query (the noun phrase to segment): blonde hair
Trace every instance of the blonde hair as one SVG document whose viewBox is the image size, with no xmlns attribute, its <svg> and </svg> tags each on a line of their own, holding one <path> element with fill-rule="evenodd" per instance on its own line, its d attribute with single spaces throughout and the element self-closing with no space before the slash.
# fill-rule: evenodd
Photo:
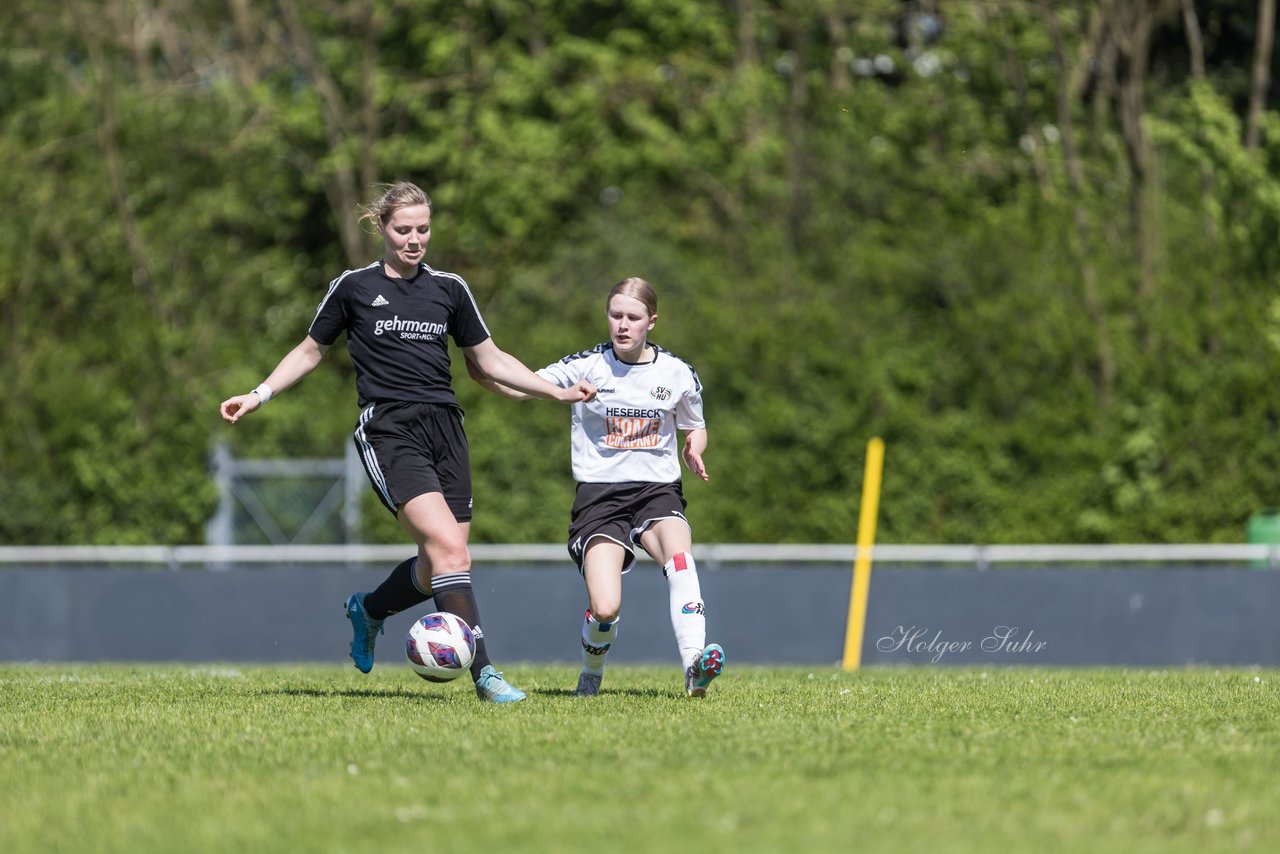
<svg viewBox="0 0 1280 854">
<path fill-rule="evenodd" d="M 629 277 L 614 284 L 608 293 L 606 300 L 606 310 L 607 312 L 613 296 L 620 295 L 635 299 L 644 304 L 648 315 L 651 317 L 657 314 L 657 295 L 655 290 L 649 282 L 641 278 L 635 277 Z"/>
<path fill-rule="evenodd" d="M 385 225 L 397 210 L 410 206 L 424 205 L 431 209 L 431 201 L 427 194 L 415 184 L 405 181 L 401 181 L 391 184 L 378 185 L 382 191 L 375 200 L 363 206 L 359 221 L 368 221 L 375 225 Z"/>
</svg>

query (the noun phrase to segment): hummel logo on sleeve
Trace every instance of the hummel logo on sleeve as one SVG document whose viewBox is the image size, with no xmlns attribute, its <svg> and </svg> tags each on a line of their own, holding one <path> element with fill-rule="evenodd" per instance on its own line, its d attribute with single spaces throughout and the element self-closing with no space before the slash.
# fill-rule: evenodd
<svg viewBox="0 0 1280 854">
<path fill-rule="evenodd" d="M 380 294 L 373 300 L 371 305 L 375 307 L 385 306 L 389 304 L 389 301 Z"/>
</svg>

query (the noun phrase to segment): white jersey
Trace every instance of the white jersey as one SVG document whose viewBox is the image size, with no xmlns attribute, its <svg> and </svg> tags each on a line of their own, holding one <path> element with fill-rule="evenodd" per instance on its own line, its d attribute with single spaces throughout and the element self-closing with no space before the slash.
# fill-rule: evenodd
<svg viewBox="0 0 1280 854">
<path fill-rule="evenodd" d="M 631 364 L 618 360 L 610 343 L 606 342 L 564 358 L 536 372 L 539 376 L 565 389 L 582 380 L 590 381 L 599 390 L 594 401 L 572 405 L 571 449 L 573 477 L 580 483 L 675 482 L 681 478 L 677 429 L 684 431 L 704 428 L 701 384 L 692 366 L 658 346 L 650 344 L 656 354 L 652 362 Z"/>
</svg>

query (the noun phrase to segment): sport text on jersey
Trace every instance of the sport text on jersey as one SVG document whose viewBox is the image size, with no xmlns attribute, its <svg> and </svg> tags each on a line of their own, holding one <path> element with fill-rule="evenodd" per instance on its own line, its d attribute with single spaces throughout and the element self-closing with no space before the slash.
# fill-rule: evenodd
<svg viewBox="0 0 1280 854">
<path fill-rule="evenodd" d="M 374 334 L 380 336 L 386 333 L 397 333 L 401 339 L 410 340 L 434 340 L 446 334 L 447 326 L 443 323 L 402 320 L 398 315 L 389 320 L 379 320 L 375 322 Z"/>
</svg>

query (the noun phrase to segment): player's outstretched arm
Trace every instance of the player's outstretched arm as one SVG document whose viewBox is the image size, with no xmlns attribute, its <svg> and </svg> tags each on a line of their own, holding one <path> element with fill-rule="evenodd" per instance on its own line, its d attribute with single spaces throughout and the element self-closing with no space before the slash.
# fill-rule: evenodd
<svg viewBox="0 0 1280 854">
<path fill-rule="evenodd" d="M 473 347 L 463 348 L 469 375 L 483 386 L 498 394 L 518 400 L 533 397 L 569 403 L 587 402 L 595 398 L 596 388 L 584 379 L 565 389 L 543 379 L 514 357 L 498 348 L 490 338 Z"/>
<path fill-rule="evenodd" d="M 246 415 L 260 408 L 266 400 L 293 385 L 317 366 L 329 349 L 329 345 L 322 345 L 308 335 L 286 355 L 258 388 L 248 393 L 234 396 L 220 403 L 220 412 L 225 421 L 233 424 Z"/>
<path fill-rule="evenodd" d="M 686 432 L 682 452 L 682 456 L 687 467 L 703 481 L 709 481 L 709 475 L 701 457 L 707 446 L 708 436 L 705 427 Z"/>
<path fill-rule="evenodd" d="M 469 376 L 478 384 L 490 391 L 503 397 L 514 400 L 526 400 L 533 399 L 531 395 L 510 388 L 490 378 L 479 368 L 470 352 L 464 353 L 466 366 Z"/>
</svg>

